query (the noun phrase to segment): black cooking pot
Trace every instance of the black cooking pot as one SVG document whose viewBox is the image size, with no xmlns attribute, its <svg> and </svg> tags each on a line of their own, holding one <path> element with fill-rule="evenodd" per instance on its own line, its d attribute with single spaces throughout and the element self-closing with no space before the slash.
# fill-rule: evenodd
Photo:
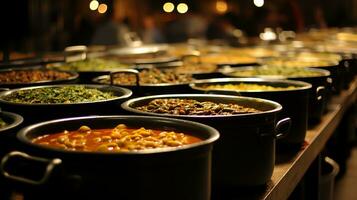
<svg viewBox="0 0 357 200">
<path fill-rule="evenodd" d="M 220 133 L 220 139 L 215 146 L 213 154 L 213 184 L 218 187 L 235 186 L 255 186 L 267 183 L 270 179 L 274 168 L 275 160 L 275 138 L 281 138 L 285 133 L 281 128 L 290 123 L 290 119 L 286 119 L 276 122 L 277 114 L 282 109 L 281 105 L 275 102 L 267 100 L 255 98 L 220 95 L 194 94 L 172 94 L 170 95 L 163 95 L 149 96 L 128 100 L 122 104 L 122 108 L 131 113 L 143 115 L 160 116 L 185 119 L 195 121 L 209 125 L 217 129 Z M 162 114 L 139 111 L 134 107 L 145 105 L 155 99 L 161 99 L 164 98 L 169 98 L 192 99 L 200 101 L 209 101 L 219 103 L 232 103 L 261 110 L 264 111 L 259 113 L 243 114 L 239 114 L 228 116 L 191 115 L 178 115 Z"/>
<path fill-rule="evenodd" d="M 309 94 L 312 87 L 311 84 L 299 81 L 283 80 L 275 80 L 252 78 L 224 78 L 222 79 L 211 79 L 203 80 L 190 84 L 192 89 L 206 93 L 220 94 L 244 96 L 255 97 L 272 100 L 281 104 L 283 108 L 281 112 L 278 114 L 278 118 L 282 119 L 287 117 L 291 118 L 291 129 L 289 134 L 283 139 L 278 141 L 278 143 L 301 145 L 304 141 L 307 129 L 308 113 L 308 106 Z M 296 88 L 282 89 L 272 91 L 260 90 L 256 91 L 252 90 L 235 90 L 213 89 L 205 89 L 204 86 L 213 85 L 241 84 L 239 83 L 250 84 L 255 84 L 276 87 L 280 87 L 284 88 L 289 87 L 294 87 Z M 313 96 L 316 97 L 318 93 Z"/>
<path fill-rule="evenodd" d="M 65 79 L 53 80 L 47 80 L 34 82 L 26 83 L 2 83 L 0 82 L 1 87 L 6 88 L 17 88 L 34 86 L 43 85 L 57 84 L 72 83 L 76 83 L 77 79 L 78 79 L 79 75 L 78 73 L 72 71 L 52 70 L 41 67 L 29 67 L 27 68 L 12 68 L 4 69 L 0 70 L 0 74 L 2 73 L 6 73 L 12 71 L 29 71 L 33 70 L 50 71 L 54 71 L 67 73 L 70 75 L 69 77 Z"/>
<path fill-rule="evenodd" d="M 336 94 L 340 93 L 343 90 L 345 82 L 347 81 L 345 78 L 346 71 L 346 67 L 341 65 L 339 61 L 327 61 L 330 64 L 323 66 L 308 66 L 308 68 L 314 68 L 327 70 L 330 72 L 330 76 L 332 79 L 332 84 L 331 91 Z M 325 61 L 325 60 L 322 59 L 321 61 Z"/>
<path fill-rule="evenodd" d="M 303 70 L 314 72 L 318 72 L 320 75 L 308 76 L 300 76 L 294 75 L 284 76 L 266 75 L 254 76 L 254 77 L 266 79 L 287 79 L 306 82 L 311 84 L 312 88 L 309 95 L 308 113 L 308 123 L 313 124 L 320 121 L 321 118 L 326 110 L 328 100 L 331 95 L 331 88 L 332 80 L 330 77 L 330 72 L 326 70 L 313 68 L 307 68 Z M 221 71 L 225 76 L 232 77 L 238 77 L 247 78 L 247 76 L 242 75 L 238 75 L 240 71 L 250 70 L 254 70 L 254 67 L 244 67 L 240 68 L 226 68 Z"/>
<path fill-rule="evenodd" d="M 23 121 L 23 117 L 17 114 L 10 112 L 0 111 L 0 117 L 6 124 L 5 126 L 0 128 L 0 157 L 1 159 L 4 154 L 4 153 L 9 151 L 15 149 L 15 135 L 21 126 L 19 125 L 21 125 Z"/>
<path fill-rule="evenodd" d="M 112 86 L 84 84 L 78 84 L 74 85 L 53 85 L 43 86 L 27 87 L 18 89 L 14 89 L 6 91 L 0 93 L 0 103 L 1 107 L 8 111 L 12 111 L 18 113 L 24 117 L 26 124 L 36 123 L 37 122 L 52 119 L 64 117 L 69 117 L 89 115 L 108 114 L 114 113 L 118 113 L 117 109 L 120 109 L 118 105 L 123 102 L 126 98 L 130 97 L 132 93 L 131 91 L 125 88 L 118 87 Z M 104 92 L 111 92 L 118 97 L 111 99 L 91 102 L 77 103 L 52 103 L 54 104 L 46 103 L 37 104 L 23 103 L 16 103 L 5 100 L 4 98 L 18 91 L 35 89 L 38 88 L 65 87 L 68 86 L 83 86 L 86 88 L 91 88 L 100 90 Z"/>
<path fill-rule="evenodd" d="M 185 93 L 189 92 L 191 90 L 189 86 L 190 82 L 178 83 L 168 83 L 146 84 L 140 84 L 140 82 L 139 71 L 135 69 L 122 69 L 124 70 L 120 70 L 113 72 L 111 72 L 110 75 L 105 75 L 99 76 L 93 79 L 93 82 L 97 84 L 99 83 L 103 84 L 104 83 L 109 83 L 112 85 L 116 85 L 118 86 L 127 88 L 134 92 L 134 96 L 143 96 L 159 94 Z M 118 74 L 122 74 L 124 73 L 128 74 L 132 74 L 136 77 L 136 81 L 135 85 L 118 85 L 114 83 L 115 76 Z"/>
<path fill-rule="evenodd" d="M 171 199 L 180 200 L 184 199 L 203 200 L 210 200 L 211 172 L 211 155 L 213 143 L 220 137 L 218 131 L 211 127 L 199 123 L 181 120 L 156 117 L 128 116 L 94 116 L 88 117 L 61 119 L 39 123 L 22 129 L 17 136 L 23 146 L 23 150 L 34 156 L 18 152 L 11 152 L 3 158 L 0 169 L 1 173 L 9 183 L 13 183 L 15 188 L 25 184 L 30 191 L 25 192 L 25 199 L 28 194 L 34 199 L 151 199 Z M 187 145 L 176 147 L 127 152 L 91 152 L 69 151 L 33 144 L 32 139 L 41 136 L 66 130 L 77 130 L 80 125 L 86 124 L 94 129 L 111 128 L 123 122 L 129 127 L 138 128 L 143 127 L 151 129 L 182 132 L 198 137 L 203 141 Z M 35 171 L 28 171 L 36 166 L 42 166 L 38 177 L 34 177 Z M 31 166 L 22 174 L 18 168 L 25 165 Z M 37 191 L 40 186 L 47 186 L 45 190 L 41 189 Z"/>
<path fill-rule="evenodd" d="M 346 81 L 344 82 L 345 84 L 345 88 L 349 86 L 347 85 L 352 81 L 354 77 L 357 73 L 357 58 L 356 53 L 353 53 L 353 50 L 350 51 L 346 49 L 345 50 L 338 48 L 334 49 L 328 49 L 328 52 L 329 52 L 340 55 L 342 58 L 342 60 L 340 60 L 340 65 L 344 68 L 345 68 L 344 72 L 345 72 L 344 76 Z M 320 51 L 326 52 L 327 50 L 325 49 L 319 49 L 318 52 L 322 52 Z"/>
</svg>

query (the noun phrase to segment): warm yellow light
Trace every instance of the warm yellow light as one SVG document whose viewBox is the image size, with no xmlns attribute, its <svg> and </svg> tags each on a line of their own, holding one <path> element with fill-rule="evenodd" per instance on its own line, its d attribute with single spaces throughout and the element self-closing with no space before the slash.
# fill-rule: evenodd
<svg viewBox="0 0 357 200">
<path fill-rule="evenodd" d="M 95 10 L 98 8 L 99 4 L 100 3 L 96 0 L 92 0 L 89 5 L 89 8 L 94 11 Z"/>
<path fill-rule="evenodd" d="M 262 7 L 264 4 L 264 0 L 253 0 L 254 5 L 257 7 Z"/>
<path fill-rule="evenodd" d="M 177 11 L 182 14 L 186 13 L 188 10 L 188 5 L 184 3 L 181 3 L 177 5 Z"/>
<path fill-rule="evenodd" d="M 222 13 L 223 13 L 227 12 L 228 8 L 227 2 L 226 1 L 218 0 L 216 3 L 216 8 L 217 12 Z"/>
<path fill-rule="evenodd" d="M 173 3 L 170 2 L 166 2 L 163 6 L 163 10 L 168 13 L 169 13 L 173 11 L 175 7 Z"/>
<path fill-rule="evenodd" d="M 107 10 L 107 5 L 103 3 L 104 4 L 100 4 L 98 8 L 98 12 L 102 14 L 106 12 Z"/>
</svg>

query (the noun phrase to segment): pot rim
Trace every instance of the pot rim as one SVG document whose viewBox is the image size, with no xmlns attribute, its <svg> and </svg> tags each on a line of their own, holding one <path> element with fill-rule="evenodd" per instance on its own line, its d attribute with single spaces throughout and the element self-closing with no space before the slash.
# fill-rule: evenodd
<svg viewBox="0 0 357 200">
<path fill-rule="evenodd" d="M 6 131 L 16 127 L 21 124 L 24 120 L 22 116 L 18 114 L 10 112 L 2 111 L 0 112 L 0 116 L 4 116 L 9 117 L 14 120 L 13 121 L 11 124 L 4 126 L 6 127 L 0 128 L 0 132 Z"/>
<path fill-rule="evenodd" d="M 313 68 L 308 68 L 310 67 L 304 68 L 298 68 L 308 71 L 313 71 L 322 73 L 320 75 L 312 76 L 296 76 L 276 75 L 265 75 L 245 76 L 240 76 L 234 75 L 234 73 L 245 70 L 251 70 L 257 67 L 262 67 L 266 68 L 268 66 L 248 66 L 246 67 L 239 67 L 238 69 L 228 68 L 229 69 L 226 68 L 220 71 L 222 74 L 227 76 L 241 78 L 253 77 L 258 78 L 276 79 L 280 79 L 299 78 L 312 78 L 325 77 L 329 77 L 331 74 L 331 72 L 325 69 Z"/>
<path fill-rule="evenodd" d="M 265 115 L 270 113 L 274 113 L 278 112 L 282 110 L 282 106 L 278 103 L 274 101 L 269 100 L 260 98 L 249 97 L 237 96 L 228 95 L 210 94 L 168 94 L 164 95 L 154 95 L 135 98 L 130 99 L 122 103 L 121 106 L 124 110 L 137 114 L 156 116 L 167 117 L 171 117 L 191 119 L 195 119 L 199 118 L 203 119 L 214 118 L 225 118 L 238 117 L 236 116 L 243 117 Z M 208 102 L 212 98 L 216 97 L 217 98 L 233 98 L 241 100 L 246 100 L 258 102 L 273 105 L 275 108 L 271 110 L 255 113 L 250 113 L 230 115 L 181 115 L 165 114 L 148 112 L 140 111 L 130 106 L 131 104 L 145 100 L 164 98 L 194 98 L 197 97 L 206 97 Z"/>
<path fill-rule="evenodd" d="M 160 153 L 178 151 L 185 150 L 206 145 L 214 142 L 219 139 L 220 136 L 218 131 L 214 128 L 210 126 L 200 123 L 186 120 L 161 117 L 151 117 L 135 115 L 104 115 L 100 116 L 91 116 L 81 117 L 65 118 L 47 121 L 42 122 L 38 123 L 22 128 L 16 135 L 17 139 L 26 144 L 36 148 L 57 152 L 68 154 L 74 154 L 78 155 L 82 154 L 91 155 L 143 155 Z M 95 151 L 91 152 L 87 151 L 72 151 L 55 148 L 48 147 L 43 145 L 33 143 L 26 137 L 29 131 L 33 130 L 40 127 L 48 125 L 55 125 L 59 123 L 63 123 L 75 121 L 91 120 L 92 119 L 108 119 L 119 120 L 134 119 L 148 121 L 148 122 L 153 121 L 159 121 L 162 123 L 174 122 L 176 124 L 171 127 L 182 126 L 179 124 L 184 124 L 193 126 L 198 127 L 205 130 L 210 136 L 206 139 L 202 139 L 202 141 L 178 147 L 172 147 L 152 149 L 142 150 L 138 151 L 120 152 L 101 152 Z"/>
<path fill-rule="evenodd" d="M 129 97 L 132 95 L 132 91 L 126 88 L 115 86 L 106 85 L 94 84 L 60 84 L 58 85 L 47 85 L 35 86 L 13 89 L 6 91 L 0 92 L 0 103 L 9 104 L 7 105 L 28 106 L 58 106 L 83 105 L 87 105 L 95 103 L 99 103 L 117 101 L 115 100 L 124 99 Z M 23 90 L 28 90 L 42 88 L 52 88 L 61 87 L 65 87 L 68 86 L 83 86 L 87 88 L 95 89 L 110 88 L 112 92 L 116 91 L 120 91 L 123 92 L 123 95 L 111 99 L 95 101 L 90 102 L 70 103 L 37 103 L 33 104 L 29 103 L 19 103 L 8 101 L 3 99 L 3 97 L 7 96 L 15 92 Z"/>
<path fill-rule="evenodd" d="M 307 90 L 312 88 L 312 84 L 301 81 L 289 80 L 276 79 L 258 78 L 215 78 L 213 79 L 207 79 L 199 80 L 194 82 L 189 85 L 192 89 L 196 90 L 205 91 L 234 91 L 252 93 L 257 92 L 262 93 L 267 92 L 271 93 L 278 92 L 287 92 L 298 91 Z M 227 83 L 231 84 L 238 83 L 262 83 L 268 85 L 270 84 L 268 83 L 278 83 L 287 84 L 290 86 L 296 86 L 297 88 L 286 89 L 268 90 L 247 90 L 225 89 L 205 89 L 201 87 L 197 86 L 197 84 L 212 84 L 214 83 Z"/>
</svg>

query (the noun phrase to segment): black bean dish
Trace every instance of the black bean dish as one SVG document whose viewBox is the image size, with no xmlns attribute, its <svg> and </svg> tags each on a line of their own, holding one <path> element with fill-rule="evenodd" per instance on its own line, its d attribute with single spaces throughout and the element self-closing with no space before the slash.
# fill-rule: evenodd
<svg viewBox="0 0 357 200">
<path fill-rule="evenodd" d="M 135 108 L 137 109 L 146 112 L 159 113 L 163 113 L 177 115 L 230 115 L 262 112 L 253 108 L 246 107 L 236 104 L 228 104 L 218 103 L 207 101 L 203 101 L 201 102 L 196 100 L 190 99 L 167 98 L 169 99 L 157 99 L 153 100 L 146 105 Z"/>
</svg>

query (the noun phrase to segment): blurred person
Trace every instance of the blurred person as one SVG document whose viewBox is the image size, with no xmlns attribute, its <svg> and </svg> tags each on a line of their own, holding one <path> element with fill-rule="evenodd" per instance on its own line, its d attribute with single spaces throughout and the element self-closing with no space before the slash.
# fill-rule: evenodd
<svg viewBox="0 0 357 200">
<path fill-rule="evenodd" d="M 157 26 L 155 20 L 152 16 L 148 15 L 143 18 L 143 29 L 141 32 L 142 39 L 144 43 L 162 43 L 166 42 L 166 40 L 160 29 Z"/>
<path fill-rule="evenodd" d="M 208 25 L 206 32 L 206 38 L 209 40 L 223 39 L 224 40 L 229 39 L 234 35 L 232 35 L 235 28 L 233 24 L 230 21 L 227 15 L 221 15 L 214 17 L 210 23 Z"/>
<path fill-rule="evenodd" d="M 178 17 L 174 19 L 169 21 L 165 26 L 164 28 L 166 37 L 167 37 L 167 42 L 172 43 L 186 42 L 188 38 L 188 34 L 187 34 L 185 21 L 183 21 L 180 17 L 179 19 Z"/>
<path fill-rule="evenodd" d="M 95 30 L 95 26 L 93 21 L 90 18 L 86 16 L 82 16 L 80 13 L 76 14 L 74 22 L 75 23 L 74 30 L 72 36 L 72 45 L 76 45 L 80 44 L 87 45 L 91 43 L 91 40 Z"/>
<path fill-rule="evenodd" d="M 191 11 L 190 13 L 186 15 L 184 19 L 186 24 L 186 29 L 188 38 L 198 38 L 196 39 L 202 38 L 200 39 L 205 38 L 205 34 L 208 24 L 207 20 L 199 13 L 194 11 Z"/>
<path fill-rule="evenodd" d="M 317 6 L 314 13 L 315 22 L 317 27 L 320 28 L 324 29 L 327 28 L 327 24 L 325 18 L 323 10 L 321 7 L 322 6 Z"/>
<path fill-rule="evenodd" d="M 105 17 L 105 22 L 98 26 L 93 35 L 91 44 L 96 45 L 110 45 L 127 46 L 129 45 L 127 40 L 126 37 L 130 32 L 128 25 L 125 23 L 125 19 L 124 19 L 120 21 L 115 21 L 113 13 L 112 6 L 108 6 L 108 9 L 104 17 Z"/>
</svg>

